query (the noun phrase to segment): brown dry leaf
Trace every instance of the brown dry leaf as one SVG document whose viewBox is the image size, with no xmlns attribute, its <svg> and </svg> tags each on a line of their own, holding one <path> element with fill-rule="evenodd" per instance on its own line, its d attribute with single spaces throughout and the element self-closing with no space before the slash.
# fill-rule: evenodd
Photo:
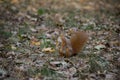
<svg viewBox="0 0 120 80">
<path fill-rule="evenodd" d="M 17 0 L 12 0 L 11 3 L 15 3 L 15 4 L 20 2 Z"/>
<path fill-rule="evenodd" d="M 40 41 L 39 41 L 35 38 L 34 37 L 32 38 L 30 43 L 33 45 L 38 46 L 40 45 Z"/>
<path fill-rule="evenodd" d="M 120 42 L 118 41 L 113 41 L 109 43 L 113 46 L 120 46 Z"/>
<path fill-rule="evenodd" d="M 55 22 L 55 23 L 60 25 L 66 22 L 65 21 L 64 19 L 63 21 L 63 15 L 56 13 L 58 14 L 55 14 L 53 19 Z"/>
<path fill-rule="evenodd" d="M 43 47 L 42 52 L 48 52 L 52 53 L 55 52 L 55 49 L 54 49 L 50 47 L 46 48 L 44 48 Z"/>
<path fill-rule="evenodd" d="M 40 42 L 38 41 L 31 41 L 31 44 L 37 46 L 41 45 L 40 44 Z"/>
<path fill-rule="evenodd" d="M 84 6 L 83 9 L 90 10 L 94 10 L 95 9 L 94 6 L 91 6 L 87 5 L 89 6 Z"/>
</svg>

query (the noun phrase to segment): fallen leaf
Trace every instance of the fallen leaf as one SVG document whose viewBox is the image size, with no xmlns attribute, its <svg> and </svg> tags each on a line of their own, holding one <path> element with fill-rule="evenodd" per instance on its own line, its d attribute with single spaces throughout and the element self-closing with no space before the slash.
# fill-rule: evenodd
<svg viewBox="0 0 120 80">
<path fill-rule="evenodd" d="M 95 45 L 95 49 L 99 50 L 102 49 L 106 48 L 105 45 L 101 44 L 100 44 L 96 46 Z"/>
<path fill-rule="evenodd" d="M 34 28 L 30 28 L 30 29 L 32 32 L 36 32 L 38 31 Z"/>
<path fill-rule="evenodd" d="M 115 76 L 115 74 L 109 73 L 110 74 L 106 74 L 106 76 L 105 80 L 114 80 Z"/>
<path fill-rule="evenodd" d="M 31 40 L 31 44 L 37 46 L 41 45 L 40 44 L 40 41 L 39 41 L 35 38 L 33 37 Z"/>
<path fill-rule="evenodd" d="M 0 69 L 0 79 L 5 78 L 6 74 L 7 76 L 7 71 L 1 68 Z"/>
<path fill-rule="evenodd" d="M 40 44 L 40 42 L 38 41 L 31 41 L 31 44 L 37 46 L 41 45 Z"/>
<path fill-rule="evenodd" d="M 69 70 L 70 75 L 73 76 L 77 71 L 75 67 L 71 67 Z"/>
<path fill-rule="evenodd" d="M 50 52 L 51 53 L 55 51 L 53 48 L 49 47 L 47 48 L 43 48 L 42 51 L 45 52 Z"/>
<path fill-rule="evenodd" d="M 11 3 L 16 4 L 20 2 L 17 0 L 12 0 Z"/>
<path fill-rule="evenodd" d="M 14 50 L 18 49 L 13 45 L 11 45 L 11 49 Z"/>
<path fill-rule="evenodd" d="M 51 65 L 55 67 L 58 67 L 59 64 L 59 68 L 61 64 L 62 66 L 63 67 L 67 67 L 69 65 L 65 62 L 63 61 L 54 61 L 50 62 Z"/>
</svg>

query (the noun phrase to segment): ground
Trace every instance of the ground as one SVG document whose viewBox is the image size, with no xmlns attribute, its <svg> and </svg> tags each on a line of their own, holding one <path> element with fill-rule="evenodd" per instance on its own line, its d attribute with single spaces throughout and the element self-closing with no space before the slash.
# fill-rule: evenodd
<svg viewBox="0 0 120 80">
<path fill-rule="evenodd" d="M 80 0 L 9 0 L 1 0 L 0 3 L 0 79 L 5 80 L 120 80 L 120 41 L 120 1 L 118 0 Z M 89 35 L 89 39 L 83 50 L 77 55 L 69 58 L 60 57 L 58 52 L 56 49 L 57 38 L 60 36 L 60 33 L 67 34 L 72 29 L 77 29 L 85 31 Z"/>
</svg>

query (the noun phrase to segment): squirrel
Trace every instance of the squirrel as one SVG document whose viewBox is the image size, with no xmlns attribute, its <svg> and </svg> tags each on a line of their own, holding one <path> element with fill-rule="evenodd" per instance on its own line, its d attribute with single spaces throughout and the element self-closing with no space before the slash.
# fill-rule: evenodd
<svg viewBox="0 0 120 80">
<path fill-rule="evenodd" d="M 67 37 L 66 38 L 64 34 L 61 34 L 59 38 L 58 39 L 58 43 L 60 43 L 56 46 L 58 46 L 58 49 L 60 56 L 68 57 L 73 56 L 77 54 L 81 51 L 88 39 L 88 34 L 87 36 L 86 32 L 82 31 L 73 31 L 71 34 L 71 36 L 69 40 Z"/>
</svg>

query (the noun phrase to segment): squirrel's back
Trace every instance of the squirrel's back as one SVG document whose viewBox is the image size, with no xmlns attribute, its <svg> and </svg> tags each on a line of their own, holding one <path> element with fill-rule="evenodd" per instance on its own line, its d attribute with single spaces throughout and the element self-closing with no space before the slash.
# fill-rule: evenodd
<svg viewBox="0 0 120 80">
<path fill-rule="evenodd" d="M 79 50 L 82 50 L 83 46 L 84 46 L 88 39 L 88 34 L 87 36 L 86 32 L 82 31 L 75 31 L 77 32 L 73 32 L 73 33 L 70 40 L 71 41 L 71 45 L 74 53 L 72 54 L 76 54 L 81 51 Z"/>
</svg>

